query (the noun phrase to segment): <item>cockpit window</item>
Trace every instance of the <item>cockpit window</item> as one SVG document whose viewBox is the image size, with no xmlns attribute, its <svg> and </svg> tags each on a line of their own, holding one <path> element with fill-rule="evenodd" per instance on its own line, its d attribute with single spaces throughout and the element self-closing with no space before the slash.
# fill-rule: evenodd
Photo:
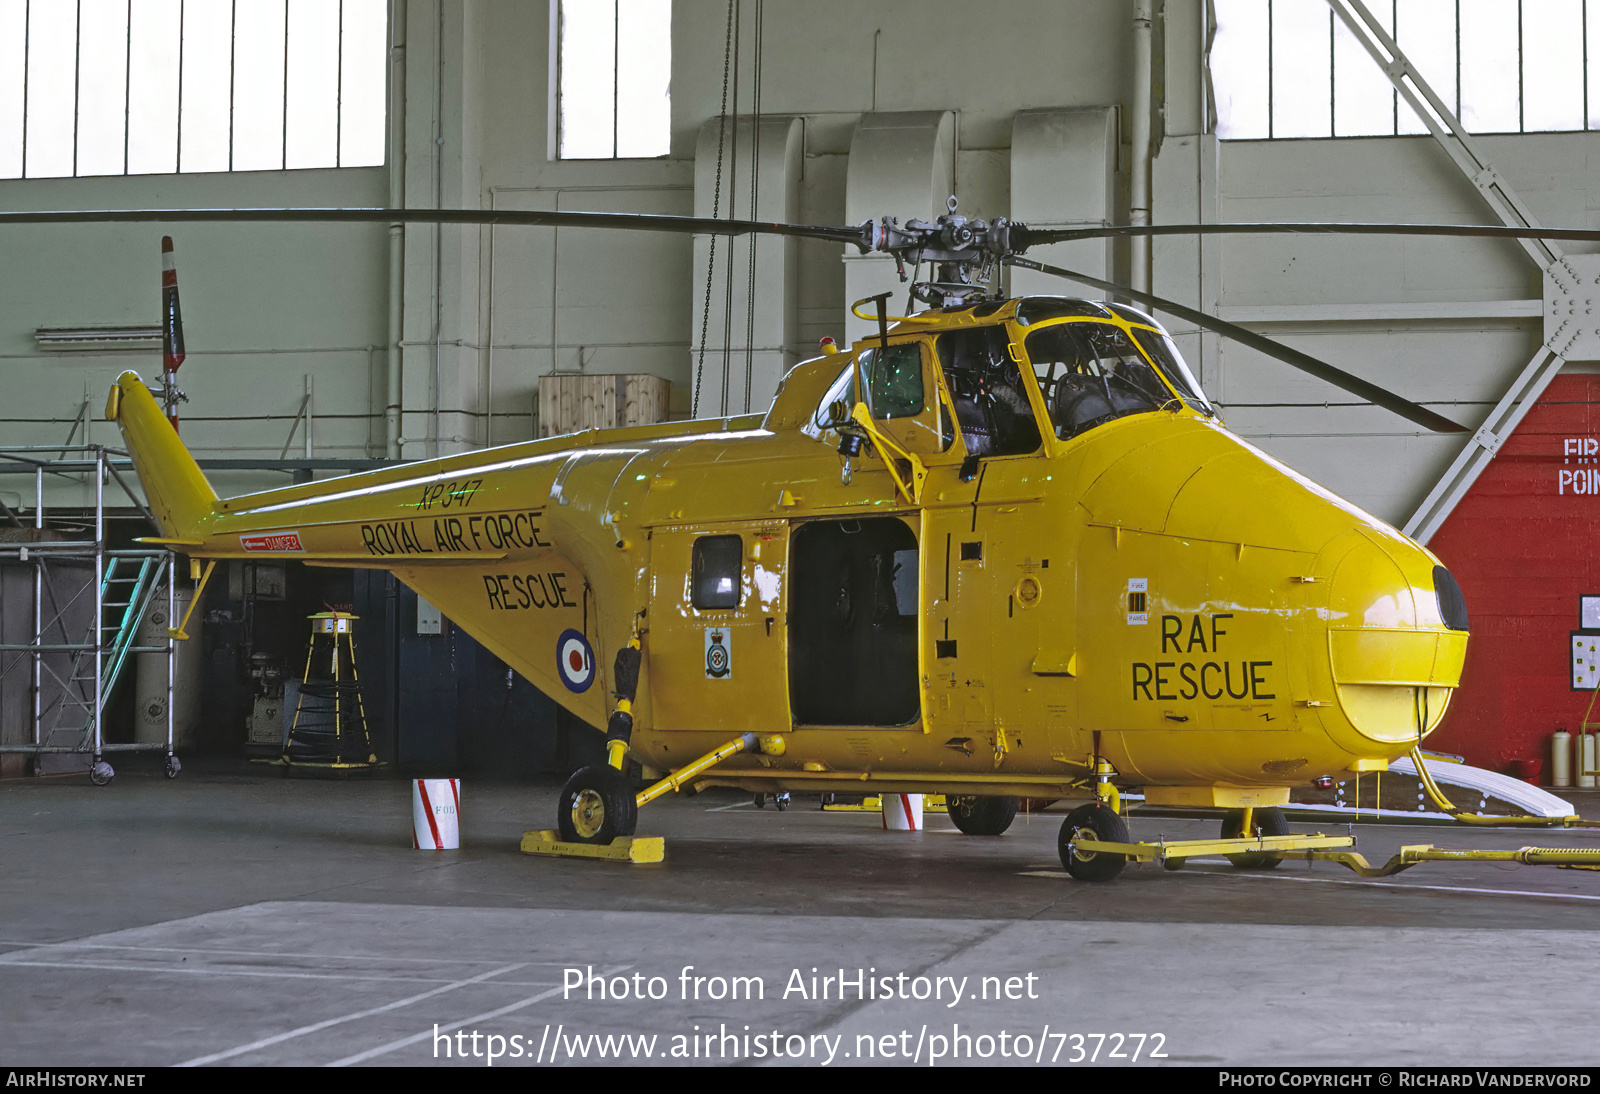
<svg viewBox="0 0 1600 1094">
<path fill-rule="evenodd" d="M 801 427 L 801 431 L 808 436 L 820 440 L 822 436 L 830 427 L 830 415 L 832 406 L 837 402 L 845 402 L 848 407 L 853 398 L 855 371 L 855 361 L 846 361 L 840 373 L 821 398 L 810 420 Z"/>
<path fill-rule="evenodd" d="M 1060 317 L 1084 317 L 1105 318 L 1111 314 L 1103 304 L 1080 299 L 1054 296 L 1029 296 L 1019 301 L 1016 313 L 1017 324 L 1024 326 Z"/>
<path fill-rule="evenodd" d="M 919 342 L 891 344 L 883 353 L 877 348 L 862 351 L 861 365 L 868 374 L 871 391 L 870 409 L 874 417 L 879 419 L 913 417 L 922 412 L 926 404 Z M 821 398 L 810 420 L 801 427 L 802 433 L 819 440 L 829 428 L 834 403 L 845 403 L 847 417 L 853 409 L 856 398 L 857 369 L 855 360 L 846 360 L 839 374 Z"/>
<path fill-rule="evenodd" d="M 1164 331 L 1134 328 L 1132 332 L 1135 340 L 1189 405 L 1204 414 L 1211 415 L 1215 413 L 1204 398 L 1199 385 L 1190 371 L 1172 339 Z"/>
<path fill-rule="evenodd" d="M 1004 327 L 996 325 L 951 332 L 939 336 L 936 346 L 968 455 L 975 456 L 1019 455 L 1036 451 L 1041 442 L 1041 433 L 1023 388 L 1019 366 L 1010 357 L 1009 343 Z"/>
<path fill-rule="evenodd" d="M 865 350 L 861 355 L 862 367 L 869 377 L 870 395 L 870 409 L 874 418 L 885 419 L 915 416 L 924 409 L 925 401 L 919 343 L 912 342 Z"/>
<path fill-rule="evenodd" d="M 1026 336 L 1025 348 L 1035 370 L 1058 437 L 1064 440 L 1125 415 L 1157 410 L 1179 402 L 1121 328 L 1102 323 L 1076 322 L 1045 327 Z"/>
</svg>

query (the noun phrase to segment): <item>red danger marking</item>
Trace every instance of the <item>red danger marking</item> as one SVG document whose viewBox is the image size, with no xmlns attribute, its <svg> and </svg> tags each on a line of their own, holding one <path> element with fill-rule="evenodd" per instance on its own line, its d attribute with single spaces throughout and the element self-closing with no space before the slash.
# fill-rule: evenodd
<svg viewBox="0 0 1600 1094">
<path fill-rule="evenodd" d="M 249 536 L 240 536 L 240 543 L 246 552 L 304 552 L 297 530 L 283 533 Z"/>
</svg>

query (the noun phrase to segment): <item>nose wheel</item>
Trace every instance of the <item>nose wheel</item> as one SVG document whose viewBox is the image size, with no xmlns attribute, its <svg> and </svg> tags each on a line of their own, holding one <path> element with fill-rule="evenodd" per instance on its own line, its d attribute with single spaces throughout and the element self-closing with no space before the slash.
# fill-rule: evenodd
<svg viewBox="0 0 1600 1094">
<path fill-rule="evenodd" d="M 1078 880 L 1096 882 L 1113 880 L 1126 866 L 1127 855 L 1082 849 L 1077 845 L 1083 840 L 1122 843 L 1129 843 L 1129 833 L 1125 820 L 1114 810 L 1103 802 L 1095 802 L 1079 807 L 1067 815 L 1058 837 L 1058 850 L 1061 862 L 1071 876 Z"/>
</svg>

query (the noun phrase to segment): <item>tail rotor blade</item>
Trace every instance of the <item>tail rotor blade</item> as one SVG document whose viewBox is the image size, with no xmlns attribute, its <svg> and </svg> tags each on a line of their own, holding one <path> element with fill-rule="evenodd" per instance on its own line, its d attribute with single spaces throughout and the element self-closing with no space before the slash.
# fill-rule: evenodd
<svg viewBox="0 0 1600 1094">
<path fill-rule="evenodd" d="M 185 351 L 173 241 L 169 235 L 162 238 L 163 356 L 163 367 L 166 372 L 176 372 L 186 357 Z"/>
<path fill-rule="evenodd" d="M 169 235 L 162 238 L 162 308 L 163 374 L 164 386 L 163 399 L 166 415 L 176 430 L 178 425 L 177 404 L 182 397 L 176 386 L 176 373 L 186 357 L 173 242 Z"/>
<path fill-rule="evenodd" d="M 1119 294 L 1191 322 L 1202 328 L 1224 336 L 1290 365 L 1435 432 L 1450 433 L 1469 432 L 1466 427 L 1429 409 L 1309 355 L 1242 327 L 1172 301 L 1085 274 L 1010 255 L 1005 260 L 1008 264 L 1060 277 L 1111 293 Z"/>
</svg>

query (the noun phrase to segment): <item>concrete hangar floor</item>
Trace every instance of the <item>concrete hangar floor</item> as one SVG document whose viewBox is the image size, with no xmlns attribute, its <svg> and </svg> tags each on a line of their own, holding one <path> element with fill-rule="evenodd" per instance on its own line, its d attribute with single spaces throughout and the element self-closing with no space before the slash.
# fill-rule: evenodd
<svg viewBox="0 0 1600 1094">
<path fill-rule="evenodd" d="M 1056 857 L 1057 813 L 1022 817 L 1000 838 L 963 837 L 940 815 L 921 833 L 884 832 L 877 814 L 820 812 L 813 797 L 780 814 L 730 790 L 670 797 L 642 812 L 640 830 L 667 837 L 667 862 L 653 867 L 528 857 L 517 848 L 523 830 L 549 824 L 558 784 L 465 784 L 462 851 L 411 850 L 409 784 L 399 779 L 339 782 L 287 780 L 233 763 L 192 764 L 175 782 L 127 761 L 109 788 L 70 778 L 0 782 L 0 1046 L 11 1065 L 488 1065 L 595 1063 L 1015 1064 L 1392 1065 L 1544 1065 L 1592 1063 L 1593 1044 L 1574 1026 L 1591 997 L 1600 919 L 1600 873 L 1487 863 L 1429 863 L 1389 880 L 1364 881 L 1329 863 L 1248 872 L 1200 859 L 1178 872 L 1131 866 L 1113 883 L 1092 886 L 1066 878 Z M 1359 848 L 1376 863 L 1405 843 L 1504 848 L 1526 844 L 1595 846 L 1600 831 L 1536 832 L 1361 824 Z M 1212 836 L 1216 820 L 1133 811 L 1134 838 Z"/>
</svg>

